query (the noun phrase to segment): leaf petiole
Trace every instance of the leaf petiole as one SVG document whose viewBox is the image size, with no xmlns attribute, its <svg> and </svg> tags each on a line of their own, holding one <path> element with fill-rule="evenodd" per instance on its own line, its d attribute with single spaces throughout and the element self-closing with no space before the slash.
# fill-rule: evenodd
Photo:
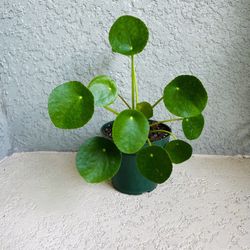
<svg viewBox="0 0 250 250">
<path fill-rule="evenodd" d="M 107 106 L 104 107 L 104 108 L 109 111 L 116 115 L 120 114 L 119 113 L 119 112 Z"/>
<path fill-rule="evenodd" d="M 118 95 L 118 96 L 129 109 L 131 109 L 131 107 L 125 99 L 119 94 Z"/>
<path fill-rule="evenodd" d="M 162 123 L 172 122 L 180 120 L 183 120 L 185 118 L 174 118 L 172 119 L 159 121 L 151 124 L 149 125 L 152 126 Z"/>
<path fill-rule="evenodd" d="M 149 138 L 147 140 L 148 145 L 151 146 L 152 146 L 152 144 Z"/>
<path fill-rule="evenodd" d="M 135 108 L 138 102 L 138 87 L 136 77 L 136 75 L 134 61 L 134 55 L 132 55 L 131 58 L 131 70 L 132 86 L 132 109 L 136 109 Z"/>
<path fill-rule="evenodd" d="M 152 106 L 152 108 L 153 108 L 159 104 L 163 99 L 163 97 L 162 97 L 156 101 Z"/>
</svg>

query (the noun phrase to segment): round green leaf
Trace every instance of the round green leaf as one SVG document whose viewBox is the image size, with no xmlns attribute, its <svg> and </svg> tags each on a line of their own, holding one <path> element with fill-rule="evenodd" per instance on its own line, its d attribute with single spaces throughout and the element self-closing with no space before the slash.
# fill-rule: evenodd
<svg viewBox="0 0 250 250">
<path fill-rule="evenodd" d="M 136 109 L 144 114 L 147 119 L 151 118 L 153 115 L 153 109 L 150 103 L 146 102 L 139 102 L 141 103 L 137 103 L 136 108 Z"/>
<path fill-rule="evenodd" d="M 177 77 L 168 84 L 165 88 L 163 97 L 164 103 L 167 109 L 173 114 L 177 116 L 184 117 L 189 117 L 198 115 L 202 112 L 205 107 L 207 103 L 207 93 L 205 89 L 199 79 L 193 76 L 189 75 L 182 75 Z"/>
<path fill-rule="evenodd" d="M 81 146 L 76 156 L 76 165 L 79 172 L 82 177 L 88 182 L 92 183 L 96 183 L 104 181 L 109 179 L 114 176 L 117 172 L 120 166 L 121 162 L 121 154 L 120 152 L 111 140 L 106 139 L 102 137 L 96 137 L 89 139 L 83 144 Z"/>
<path fill-rule="evenodd" d="M 149 123 L 144 115 L 140 112 L 132 109 L 128 109 L 123 111 L 119 114 L 114 122 L 112 132 L 112 136 L 115 143 L 121 152 L 125 153 L 130 154 L 137 152 L 145 143 L 148 137 L 149 129 Z"/>
<path fill-rule="evenodd" d="M 101 75 L 96 77 L 89 83 L 88 87 L 94 96 L 95 105 L 101 107 L 103 107 L 109 105 L 113 103 L 117 97 L 118 93 L 116 83 L 110 77 L 103 75 Z"/>
<path fill-rule="evenodd" d="M 181 163 L 187 160 L 191 157 L 192 153 L 192 149 L 191 145 L 184 141 L 180 140 L 173 140 L 165 145 L 165 148 L 172 162 L 176 164 Z"/>
<path fill-rule="evenodd" d="M 142 149 L 138 152 L 136 156 L 136 160 L 137 166 L 142 175 L 148 179 L 156 183 L 162 183 L 167 180 L 170 176 L 172 171 L 172 164 L 170 159 L 166 151 L 162 148 L 158 146 L 153 145 Z"/>
<path fill-rule="evenodd" d="M 182 122 L 182 127 L 185 135 L 187 139 L 191 140 L 196 139 L 199 137 L 203 129 L 204 125 L 204 118 L 202 114 L 199 115 L 194 117 L 184 118 Z"/>
<path fill-rule="evenodd" d="M 111 45 L 113 51 L 125 55 L 133 55 L 139 53 L 143 50 L 147 43 L 149 34 L 146 25 L 139 19 L 135 17 L 126 15 L 118 18 L 114 23 L 111 28 L 109 32 L 109 41 Z"/>
<path fill-rule="evenodd" d="M 86 124 L 91 118 L 94 112 L 94 98 L 91 92 L 82 84 L 80 82 L 72 81 L 73 82 L 68 82 L 61 85 L 55 88 L 51 93 L 49 97 L 48 104 L 48 109 L 49 115 L 53 123 L 56 127 L 66 129 L 70 129 L 79 128 Z"/>
</svg>

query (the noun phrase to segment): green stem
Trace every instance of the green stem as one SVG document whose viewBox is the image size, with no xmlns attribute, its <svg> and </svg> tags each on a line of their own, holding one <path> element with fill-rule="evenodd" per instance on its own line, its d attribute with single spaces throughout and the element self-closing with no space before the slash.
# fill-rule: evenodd
<svg viewBox="0 0 250 250">
<path fill-rule="evenodd" d="M 118 95 L 118 96 L 124 103 L 130 110 L 131 108 L 131 107 L 123 97 L 119 94 Z"/>
<path fill-rule="evenodd" d="M 109 111 L 116 115 L 120 114 L 119 113 L 119 112 L 107 106 L 104 107 L 104 108 Z"/>
<path fill-rule="evenodd" d="M 175 119 L 164 120 L 160 121 L 150 124 L 150 126 L 153 126 L 161 123 L 172 122 L 180 120 L 183 120 L 183 118 L 173 118 Z"/>
<path fill-rule="evenodd" d="M 152 147 L 152 143 L 151 143 L 149 138 L 148 137 L 147 141 L 150 147 L 151 145 Z"/>
<path fill-rule="evenodd" d="M 172 132 L 165 130 L 151 130 L 150 133 L 159 132 L 161 132 L 166 133 L 170 135 L 176 140 L 177 140 L 177 138 Z"/>
<path fill-rule="evenodd" d="M 153 108 L 159 104 L 163 99 L 163 97 L 162 97 L 156 101 L 152 106 L 152 108 Z"/>
<path fill-rule="evenodd" d="M 131 58 L 131 70 L 132 86 L 132 109 L 134 109 L 135 108 L 137 103 L 138 103 L 138 88 L 136 76 L 134 61 L 134 55 L 132 55 Z"/>
</svg>

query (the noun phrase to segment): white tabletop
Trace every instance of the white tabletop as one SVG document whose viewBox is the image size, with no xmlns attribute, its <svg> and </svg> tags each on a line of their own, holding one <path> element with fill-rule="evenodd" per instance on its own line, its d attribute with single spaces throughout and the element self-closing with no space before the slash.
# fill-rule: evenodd
<svg viewBox="0 0 250 250">
<path fill-rule="evenodd" d="M 137 196 L 129 196 L 116 191 L 107 183 L 95 185 L 86 183 L 78 174 L 74 165 L 75 153 L 39 152 L 15 154 L 0 163 L 0 249 L 37 249 L 85 249 L 90 250 L 111 249 L 150 249 L 207 249 L 211 250 L 234 249 L 250 249 L 250 158 L 241 156 L 230 157 L 226 156 L 213 156 L 199 155 L 180 165 L 176 165 L 170 179 L 152 192 Z"/>
</svg>

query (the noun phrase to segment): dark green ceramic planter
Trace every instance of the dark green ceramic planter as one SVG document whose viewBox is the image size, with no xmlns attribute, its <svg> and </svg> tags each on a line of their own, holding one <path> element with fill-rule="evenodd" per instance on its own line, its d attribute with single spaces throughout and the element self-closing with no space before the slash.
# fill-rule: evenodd
<svg viewBox="0 0 250 250">
<path fill-rule="evenodd" d="M 112 184 L 115 189 L 123 193 L 133 195 L 137 195 L 154 190 L 156 188 L 157 184 L 147 179 L 143 176 L 141 174 L 137 168 L 136 165 L 136 154 L 126 154 L 122 153 L 122 160 L 120 168 L 118 172 L 112 179 Z M 162 147 L 169 141 L 169 136 L 165 138 L 154 142 L 151 143 Z M 112 126 L 113 122 L 114 121 L 111 121 L 103 125 L 101 129 L 102 135 L 107 138 L 112 139 L 105 134 L 105 128 L 109 127 L 107 126 Z M 166 130 L 171 131 L 171 130 L 166 124 Z M 144 147 L 148 145 L 146 143 Z"/>
</svg>

